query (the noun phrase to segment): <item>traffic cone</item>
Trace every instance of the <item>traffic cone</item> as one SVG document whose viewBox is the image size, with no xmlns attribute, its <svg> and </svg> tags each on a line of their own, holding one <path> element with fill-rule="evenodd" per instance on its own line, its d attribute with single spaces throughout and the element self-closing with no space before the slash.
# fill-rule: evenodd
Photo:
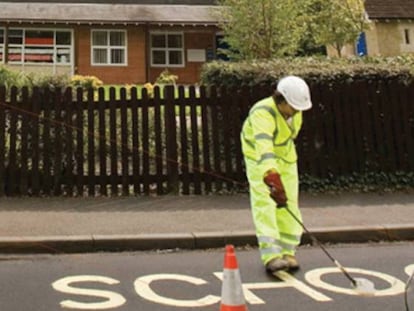
<svg viewBox="0 0 414 311">
<path fill-rule="evenodd" d="M 235 251 L 233 245 L 226 245 L 226 251 L 224 259 L 224 265 L 222 286 L 221 299 L 220 311 L 247 311 L 247 309 L 243 292 L 242 284 Z"/>
</svg>

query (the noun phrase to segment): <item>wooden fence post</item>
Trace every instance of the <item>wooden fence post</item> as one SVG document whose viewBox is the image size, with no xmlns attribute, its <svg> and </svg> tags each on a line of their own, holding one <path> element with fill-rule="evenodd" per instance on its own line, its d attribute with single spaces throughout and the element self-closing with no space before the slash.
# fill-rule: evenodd
<svg viewBox="0 0 414 311">
<path fill-rule="evenodd" d="M 62 195 L 62 191 L 61 187 L 63 182 L 62 161 L 62 155 L 63 145 L 62 138 L 63 125 L 62 112 L 63 108 L 62 97 L 62 91 L 59 87 L 54 90 L 53 101 L 53 107 L 54 115 L 53 126 L 54 130 L 53 145 L 54 154 L 53 155 L 53 195 L 58 196 Z"/>
<path fill-rule="evenodd" d="M 5 129 L 6 123 L 5 119 L 6 103 L 6 89 L 3 85 L 0 88 L 0 197 L 5 195 L 5 190 L 6 180 L 5 163 L 5 157 L 6 149 L 5 151 L 6 146 L 5 141 Z"/>
<path fill-rule="evenodd" d="M 66 188 L 64 192 L 69 196 L 73 196 L 75 183 L 73 169 L 74 171 L 74 137 L 73 133 L 74 127 L 73 123 L 74 109 L 72 94 L 72 88 L 69 87 L 65 90 L 63 102 L 64 102 L 64 111 L 65 133 L 64 140 L 65 142 L 63 151 L 65 160 L 64 161 L 65 165 L 64 176 L 64 183 Z"/>
<path fill-rule="evenodd" d="M 10 115 L 10 134 L 9 157 L 8 170 L 9 176 L 7 184 L 7 191 L 9 195 L 13 196 L 17 194 L 18 189 L 17 184 L 18 184 L 18 180 L 17 176 L 19 172 L 18 169 L 17 151 L 18 147 L 17 139 L 18 139 L 17 133 L 18 129 L 18 116 L 19 112 L 15 108 L 18 104 L 18 89 L 14 85 L 11 89 L 10 100 L 10 105 L 14 108 L 9 109 Z"/>
<path fill-rule="evenodd" d="M 165 114 L 165 119 L 166 145 L 167 167 L 167 179 L 168 191 L 169 193 L 178 194 L 179 190 L 178 162 L 178 154 L 176 121 L 175 106 L 174 92 L 175 90 L 173 86 L 166 86 L 164 90 L 165 106 L 164 112 Z"/>
<path fill-rule="evenodd" d="M 20 137 L 21 148 L 20 152 L 21 156 L 20 163 L 20 174 L 19 191 L 20 195 L 27 195 L 29 186 L 28 167 L 29 157 L 30 159 L 28 148 L 29 150 L 29 139 L 31 139 L 32 130 L 30 129 L 30 125 L 31 121 L 29 117 L 28 113 L 30 113 L 29 109 L 29 105 L 30 100 L 29 95 L 29 91 L 27 87 L 23 87 L 22 92 L 22 102 L 19 104 L 21 108 L 20 119 L 21 117 L 21 128 L 20 132 L 21 138 Z"/>
</svg>

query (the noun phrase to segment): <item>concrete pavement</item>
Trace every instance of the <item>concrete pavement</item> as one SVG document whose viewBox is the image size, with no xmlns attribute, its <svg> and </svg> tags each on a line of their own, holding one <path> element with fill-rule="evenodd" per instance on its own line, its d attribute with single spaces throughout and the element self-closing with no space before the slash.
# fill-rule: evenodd
<svg viewBox="0 0 414 311">
<path fill-rule="evenodd" d="M 228 243 L 239 245 L 257 245 L 250 211 L 248 194 L 233 195 L 171 196 L 147 197 L 91 198 L 0 198 L 0 253 L 56 253 L 164 249 L 184 248 L 188 249 L 221 247 Z M 303 220 L 308 229 L 322 241 L 328 243 L 409 240 L 414 240 L 414 192 L 409 193 L 317 195 L 301 194 L 300 198 Z M 303 243 L 309 243 L 309 237 L 306 233 L 303 238 Z"/>
</svg>

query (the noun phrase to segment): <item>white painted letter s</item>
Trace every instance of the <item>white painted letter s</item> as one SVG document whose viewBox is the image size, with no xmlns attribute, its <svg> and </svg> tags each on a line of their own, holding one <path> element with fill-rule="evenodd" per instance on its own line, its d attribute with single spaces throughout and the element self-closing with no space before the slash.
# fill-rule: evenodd
<svg viewBox="0 0 414 311">
<path fill-rule="evenodd" d="M 92 275 L 81 275 L 77 276 L 72 276 L 63 278 L 56 281 L 51 286 L 56 290 L 65 293 L 77 295 L 101 297 L 106 299 L 105 301 L 88 303 L 84 302 L 79 302 L 72 300 L 66 300 L 59 302 L 62 307 L 81 310 L 99 310 L 116 308 L 122 305 L 126 302 L 125 298 L 120 294 L 110 291 L 99 290 L 79 288 L 71 286 L 70 283 L 85 282 L 99 282 L 111 285 L 120 283 L 118 280 L 102 276 Z"/>
</svg>

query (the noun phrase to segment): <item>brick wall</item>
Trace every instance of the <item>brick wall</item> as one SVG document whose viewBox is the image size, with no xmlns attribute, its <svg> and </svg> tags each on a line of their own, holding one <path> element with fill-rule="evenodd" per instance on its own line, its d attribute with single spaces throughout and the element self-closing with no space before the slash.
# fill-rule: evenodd
<svg viewBox="0 0 414 311">
<path fill-rule="evenodd" d="M 146 55 L 150 48 L 146 46 L 146 26 L 142 25 L 133 26 L 91 25 L 48 25 L 44 26 L 20 24 L 18 25 L 9 25 L 10 28 L 63 29 L 69 29 L 73 30 L 74 36 L 74 74 L 95 76 L 102 80 L 105 84 L 142 84 L 148 82 L 154 82 L 161 72 L 166 69 L 163 67 L 151 67 L 150 58 Z M 166 26 L 152 26 L 148 31 L 156 30 L 169 31 L 178 31 L 184 33 L 184 67 L 176 68 L 167 68 L 173 74 L 178 75 L 178 84 L 193 84 L 198 82 L 203 62 L 189 61 L 187 53 L 189 49 L 205 50 L 215 51 L 215 41 L 217 28 L 208 26 L 180 26 L 176 27 Z M 127 30 L 127 65 L 92 65 L 91 58 L 91 29 L 120 30 Z M 19 68 L 26 71 L 45 71 L 44 64 L 34 64 L 29 66 L 15 65 L 14 68 Z M 71 67 L 65 68 L 65 72 L 71 73 Z M 62 73 L 61 66 L 55 73 Z M 54 69 L 50 65 L 50 70 Z M 0 24 L 0 27 L 5 26 Z"/>
<path fill-rule="evenodd" d="M 106 26 L 102 27 L 86 26 L 79 26 L 75 28 L 75 73 L 82 75 L 94 75 L 101 79 L 104 83 L 109 84 L 145 83 L 146 78 L 145 61 L 145 33 L 143 27 L 110 27 Z M 127 66 L 91 66 L 91 29 L 105 29 L 109 30 L 116 29 L 127 30 L 127 44 L 128 48 L 127 55 Z"/>
<path fill-rule="evenodd" d="M 187 56 L 188 49 L 211 49 L 215 50 L 215 42 L 216 28 L 206 28 L 200 29 L 193 27 L 189 27 L 185 28 L 174 29 L 174 31 L 184 31 L 184 55 L 185 67 L 179 68 L 170 68 L 150 67 L 149 72 L 149 81 L 154 82 L 161 72 L 166 69 L 171 73 L 177 75 L 178 79 L 177 83 L 182 84 L 193 84 L 198 82 L 200 74 L 201 68 L 204 63 L 200 62 L 189 62 Z"/>
</svg>

